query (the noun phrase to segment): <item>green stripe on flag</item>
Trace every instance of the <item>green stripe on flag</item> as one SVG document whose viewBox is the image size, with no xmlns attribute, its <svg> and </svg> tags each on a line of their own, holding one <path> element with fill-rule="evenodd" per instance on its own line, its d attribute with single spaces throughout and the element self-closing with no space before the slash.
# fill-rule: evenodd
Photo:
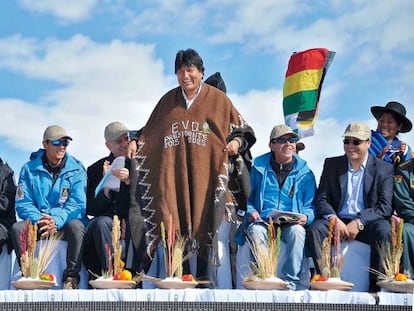
<svg viewBox="0 0 414 311">
<path fill-rule="evenodd" d="M 318 89 L 313 90 L 300 92 L 295 93 L 286 97 L 284 97 L 283 102 L 283 110 L 285 116 L 296 112 L 309 111 L 314 110 L 316 107 L 318 93 Z"/>
</svg>

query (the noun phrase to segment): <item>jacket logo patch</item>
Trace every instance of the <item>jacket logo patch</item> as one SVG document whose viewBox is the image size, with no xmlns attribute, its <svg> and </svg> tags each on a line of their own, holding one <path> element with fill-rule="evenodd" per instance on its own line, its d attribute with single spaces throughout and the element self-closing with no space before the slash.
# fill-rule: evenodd
<svg viewBox="0 0 414 311">
<path fill-rule="evenodd" d="M 25 199 L 24 198 L 24 184 L 19 184 L 16 190 L 16 198 L 15 196 L 16 201 L 19 200 Z"/>
<path fill-rule="evenodd" d="M 67 201 L 69 194 L 69 187 L 63 187 L 60 195 L 59 203 L 65 203 Z"/>
</svg>

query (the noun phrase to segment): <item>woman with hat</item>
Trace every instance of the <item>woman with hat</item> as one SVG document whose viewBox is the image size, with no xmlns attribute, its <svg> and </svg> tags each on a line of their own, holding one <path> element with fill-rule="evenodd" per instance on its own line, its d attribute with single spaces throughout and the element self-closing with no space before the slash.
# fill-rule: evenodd
<svg viewBox="0 0 414 311">
<path fill-rule="evenodd" d="M 384 107 L 380 106 L 375 106 L 371 107 L 371 112 L 378 122 L 377 129 L 376 131 L 372 131 L 372 142 L 369 151 L 372 155 L 382 159 L 387 162 L 392 163 L 396 165 L 412 158 L 411 149 L 407 144 L 398 138 L 398 133 L 404 133 L 409 132 L 412 128 L 412 123 L 406 116 L 406 109 L 401 103 L 394 101 L 390 101 Z"/>
</svg>

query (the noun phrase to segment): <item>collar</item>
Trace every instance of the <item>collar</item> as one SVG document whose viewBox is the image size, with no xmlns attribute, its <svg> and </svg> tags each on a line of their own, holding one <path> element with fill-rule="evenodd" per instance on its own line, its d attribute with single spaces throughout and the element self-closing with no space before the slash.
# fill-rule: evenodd
<svg viewBox="0 0 414 311">
<path fill-rule="evenodd" d="M 190 101 L 188 98 L 186 94 L 185 93 L 183 88 L 181 88 L 182 94 L 185 100 L 187 108 L 189 108 L 196 98 L 197 98 L 201 91 L 202 87 L 202 83 L 200 83 L 200 85 L 196 93 L 192 99 Z"/>
<path fill-rule="evenodd" d="M 359 168 L 359 170 L 364 170 L 366 167 L 367 162 L 368 158 L 368 154 L 367 154 L 364 160 L 361 164 Z M 352 167 L 352 166 L 349 160 L 348 161 L 348 171 L 355 171 Z"/>
</svg>

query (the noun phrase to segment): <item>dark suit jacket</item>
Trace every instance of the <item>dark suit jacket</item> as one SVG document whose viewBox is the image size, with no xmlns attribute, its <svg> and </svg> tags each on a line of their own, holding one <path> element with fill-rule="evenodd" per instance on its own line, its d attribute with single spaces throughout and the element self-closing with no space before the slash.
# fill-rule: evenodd
<svg viewBox="0 0 414 311">
<path fill-rule="evenodd" d="M 393 166 L 379 159 L 369 155 L 366 166 L 363 183 L 363 196 L 365 208 L 361 213 L 361 219 L 366 223 L 381 219 L 388 218 L 392 215 L 393 177 Z M 315 195 L 314 202 L 318 216 L 321 217 L 333 214 L 337 214 L 342 207 L 346 196 L 347 188 L 347 182 L 348 160 L 346 156 L 342 156 L 325 159 L 324 165 L 319 186 Z"/>
<path fill-rule="evenodd" d="M 102 173 L 104 161 L 113 162 L 114 158 L 112 152 L 108 157 L 102 158 L 87 168 L 87 208 L 86 206 L 87 215 L 94 216 L 107 216 L 112 217 L 115 215 L 122 219 L 127 218 L 130 205 L 130 190 L 129 186 L 122 182 L 121 182 L 119 191 L 110 191 L 110 198 L 107 198 L 102 191 L 95 197 L 95 190 L 103 176 Z M 129 159 L 126 159 L 125 167 L 129 168 L 130 164 Z"/>
</svg>

